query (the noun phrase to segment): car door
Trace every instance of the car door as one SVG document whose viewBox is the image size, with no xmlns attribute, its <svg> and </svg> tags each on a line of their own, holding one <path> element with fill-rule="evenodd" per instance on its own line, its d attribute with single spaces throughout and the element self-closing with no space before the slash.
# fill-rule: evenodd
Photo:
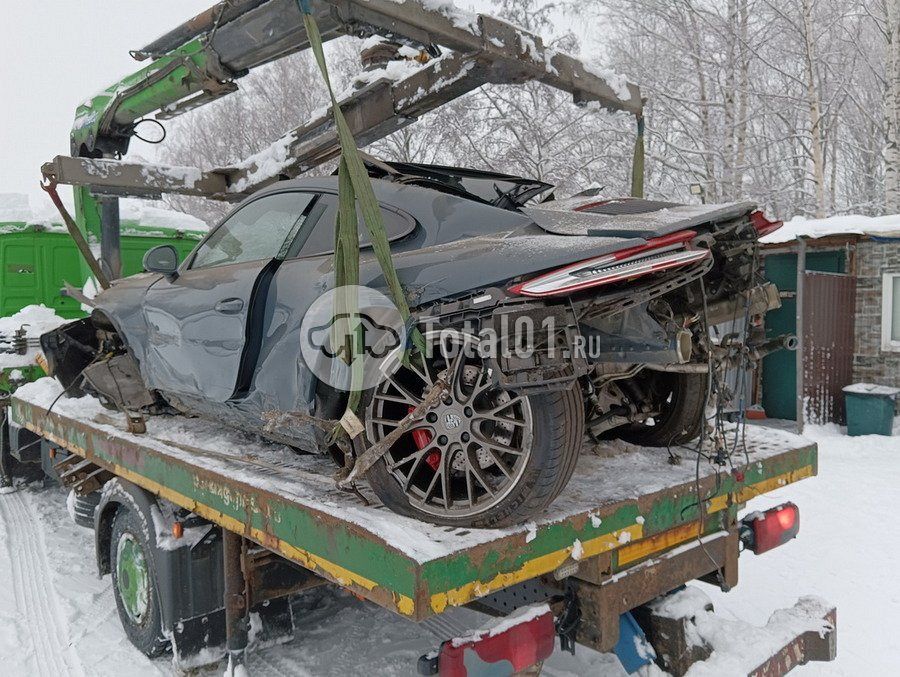
<svg viewBox="0 0 900 677">
<path fill-rule="evenodd" d="M 332 193 L 322 193 L 305 218 L 286 250 L 285 260 L 275 274 L 269 298 L 268 319 L 254 379 L 254 388 L 269 399 L 266 406 L 287 409 L 304 409 L 312 406 L 316 381 L 301 355 L 301 324 L 309 308 L 332 284 L 333 266 L 334 231 L 338 207 L 338 196 Z M 416 232 L 416 221 L 403 211 L 382 204 L 382 213 L 388 238 L 394 244 Z M 359 213 L 361 265 L 364 269 L 375 267 L 381 273 L 371 248 L 367 227 Z"/>
<path fill-rule="evenodd" d="M 268 288 L 286 241 L 292 240 L 314 196 L 303 192 L 282 192 L 263 196 L 245 204 L 226 218 L 199 246 L 174 277 L 161 279 L 148 290 L 142 307 L 150 339 L 142 371 L 150 386 L 165 392 L 217 402 L 225 402 L 242 391 L 241 381 L 252 371 L 258 350 Z"/>
</svg>

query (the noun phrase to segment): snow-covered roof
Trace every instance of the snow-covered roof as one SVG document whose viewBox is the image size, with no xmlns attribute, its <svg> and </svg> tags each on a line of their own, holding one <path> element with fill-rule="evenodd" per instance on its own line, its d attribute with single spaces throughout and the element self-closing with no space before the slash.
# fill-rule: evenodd
<svg viewBox="0 0 900 677">
<path fill-rule="evenodd" d="M 131 198 L 119 198 L 121 221 L 129 221 L 151 228 L 166 228 L 178 230 L 195 230 L 206 231 L 209 227 L 205 222 L 189 214 L 155 206 L 145 201 Z M 13 193 L 0 193 L 0 223 L 8 223 L 23 222 L 29 224 L 50 226 L 61 223 L 61 218 L 49 199 L 35 198 L 25 194 Z M 73 202 L 69 193 L 62 193 L 61 197 L 68 210 L 73 212 Z"/>
<path fill-rule="evenodd" d="M 895 214 L 876 217 L 857 215 L 841 215 L 820 219 L 809 219 L 799 216 L 785 222 L 781 228 L 760 239 L 765 244 L 773 244 L 789 242 L 804 237 L 813 239 L 837 235 L 866 235 L 880 237 L 895 237 L 900 238 L 900 214 Z"/>
</svg>

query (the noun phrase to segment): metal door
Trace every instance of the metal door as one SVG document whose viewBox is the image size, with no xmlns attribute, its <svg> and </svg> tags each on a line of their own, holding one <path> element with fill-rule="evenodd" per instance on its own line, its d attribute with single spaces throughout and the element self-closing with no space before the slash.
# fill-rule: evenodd
<svg viewBox="0 0 900 677">
<path fill-rule="evenodd" d="M 855 297 L 856 281 L 854 277 L 834 273 L 806 272 L 804 276 L 803 313 L 803 387 L 805 420 L 810 423 L 844 422 L 845 414 L 842 388 L 852 383 L 854 344 Z"/>
</svg>

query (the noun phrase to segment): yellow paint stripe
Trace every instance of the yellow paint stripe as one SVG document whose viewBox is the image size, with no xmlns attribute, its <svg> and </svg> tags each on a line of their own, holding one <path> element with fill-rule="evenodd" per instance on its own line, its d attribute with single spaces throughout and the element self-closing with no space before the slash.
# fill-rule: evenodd
<svg viewBox="0 0 900 677">
<path fill-rule="evenodd" d="M 581 559 L 585 559 L 619 548 L 618 559 L 620 564 L 632 562 L 661 552 L 697 536 L 697 521 L 642 540 L 643 528 L 640 524 L 584 541 Z M 498 574 L 489 581 L 473 581 L 459 587 L 431 595 L 430 604 L 434 613 L 440 613 L 448 606 L 459 606 L 496 591 L 556 570 L 569 559 L 574 545 L 531 559 L 516 570 Z M 371 591 L 378 583 L 254 528 L 250 528 L 249 537 L 255 540 L 312 570 L 324 572 L 330 578 L 341 585 L 354 584 Z M 115 466 L 115 473 L 207 519 L 233 531 L 243 533 L 247 530 L 244 523 L 194 501 L 149 479 L 120 466 Z M 813 465 L 808 465 L 745 487 L 736 493 L 712 497 L 708 502 L 707 512 L 712 513 L 726 509 L 730 502 L 741 503 L 786 485 L 814 475 Z M 415 615 L 415 603 L 410 597 L 394 593 L 398 612 L 408 616 Z M 40 430 L 30 424 L 25 424 L 27 428 L 85 457 L 84 450 Z M 669 539 L 683 537 L 681 542 Z"/>
<path fill-rule="evenodd" d="M 618 565 L 622 565 L 657 554 L 700 536 L 700 521 L 694 521 L 621 548 L 617 553 Z M 709 514 L 726 509 L 730 503 L 743 503 L 753 498 L 813 475 L 813 467 L 809 465 L 741 488 L 738 492 L 714 497 L 708 501 L 707 513 Z"/>
<path fill-rule="evenodd" d="M 618 550 L 617 557 L 619 566 L 643 559 L 681 544 L 701 535 L 699 529 L 699 521 L 694 521 L 641 540 L 635 543 L 627 545 Z"/>
<path fill-rule="evenodd" d="M 759 482 L 742 488 L 736 495 L 734 502 L 743 503 L 757 496 L 770 492 L 787 485 L 815 475 L 814 467 L 810 464 L 797 469 Z"/>
<path fill-rule="evenodd" d="M 574 545 L 531 559 L 514 571 L 498 574 L 489 581 L 474 581 L 450 590 L 433 594 L 430 599 L 431 608 L 436 613 L 440 613 L 448 606 L 459 606 L 496 591 L 553 571 L 568 561 L 576 561 L 571 557 Z M 642 524 L 636 524 L 626 528 L 582 542 L 581 560 L 615 549 L 625 543 L 641 538 L 643 530 Z"/>
<path fill-rule="evenodd" d="M 695 521 L 642 540 L 642 524 L 583 542 L 584 559 L 618 548 L 617 556 L 620 564 L 633 562 L 665 551 L 698 536 L 698 522 Z M 433 594 L 430 599 L 433 612 L 439 613 L 449 606 L 460 606 L 480 597 L 515 584 L 556 570 L 570 558 L 573 545 L 527 561 L 521 568 L 511 572 L 499 574 L 487 582 L 475 581 L 454 589 Z M 707 513 L 717 512 L 726 509 L 730 502 L 744 502 L 748 499 L 815 474 L 809 465 L 745 487 L 734 495 L 728 494 L 713 497 L 708 503 Z M 627 532 L 629 536 L 619 541 L 622 532 Z"/>
<path fill-rule="evenodd" d="M 317 555 L 296 547 L 268 533 L 253 527 L 249 527 L 245 523 L 215 509 L 197 502 L 186 496 L 118 464 L 114 464 L 111 470 L 114 474 L 123 478 L 224 528 L 237 533 L 241 533 L 309 569 L 323 574 L 328 578 L 343 586 L 355 585 L 369 591 L 378 586 L 376 582 Z M 27 423 L 26 427 L 36 433 L 84 458 L 88 457 L 86 452 L 78 446 L 47 433 Z M 411 597 L 394 592 L 394 598 L 397 609 L 402 615 L 413 616 L 415 611 L 415 604 Z"/>
</svg>

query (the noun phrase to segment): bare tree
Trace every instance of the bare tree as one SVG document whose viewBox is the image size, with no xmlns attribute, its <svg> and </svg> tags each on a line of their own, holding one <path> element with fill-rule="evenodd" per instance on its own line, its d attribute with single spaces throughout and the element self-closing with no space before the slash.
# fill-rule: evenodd
<svg viewBox="0 0 900 677">
<path fill-rule="evenodd" d="M 692 201 L 691 184 L 699 184 L 707 202 L 752 199 L 783 217 L 853 211 L 870 214 L 900 211 L 900 0 L 727 0 L 492 0 L 498 15 L 545 37 L 549 46 L 598 60 L 640 84 L 646 97 L 647 157 L 645 186 L 647 194 L 681 201 Z M 628 193 L 635 124 L 630 116 L 608 114 L 593 107 L 576 108 L 563 93 L 535 82 L 514 86 L 486 85 L 368 147 L 369 152 L 393 160 L 466 166 L 534 177 L 556 184 L 561 195 L 598 185 L 610 193 Z M 296 55 L 266 67 L 239 81 L 241 92 L 178 119 L 162 156 L 169 162 L 216 167 L 258 151 L 326 104 L 324 84 L 308 55 Z M 330 69 L 338 89 L 348 88 L 359 71 L 359 40 L 344 37 L 327 45 Z M 221 215 L 222 205 L 173 197 L 172 205 L 208 219 Z M 581 16 L 582 31 L 557 30 L 561 17 Z"/>
</svg>

